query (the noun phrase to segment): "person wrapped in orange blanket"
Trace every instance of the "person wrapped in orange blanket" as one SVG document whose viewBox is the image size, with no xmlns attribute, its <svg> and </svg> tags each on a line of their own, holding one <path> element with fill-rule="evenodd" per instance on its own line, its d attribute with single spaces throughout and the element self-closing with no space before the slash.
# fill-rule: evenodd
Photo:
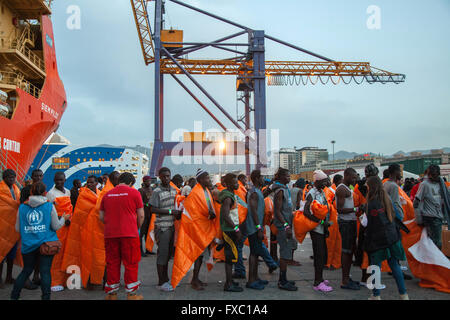
<svg viewBox="0 0 450 320">
<path fill-rule="evenodd" d="M 177 241 L 172 273 L 171 283 L 173 288 L 177 286 L 194 263 L 194 270 L 191 285 L 195 290 L 204 290 L 204 283 L 200 281 L 198 277 L 203 258 L 202 254 L 209 246 L 213 241 L 217 233 L 214 220 L 216 216 L 213 205 L 211 192 L 209 190 L 212 186 L 209 174 L 205 171 L 198 169 L 196 176 L 198 182 L 184 202 L 184 208 Z"/>
<path fill-rule="evenodd" d="M 324 191 L 327 197 L 327 199 L 331 207 L 330 219 L 333 223 L 328 229 L 330 235 L 326 238 L 327 248 L 327 259 L 326 268 L 331 270 L 335 269 L 339 269 L 341 266 L 341 238 L 338 225 L 337 218 L 337 211 L 336 207 L 335 194 L 336 186 L 340 184 L 343 179 L 342 175 L 337 174 L 333 178 L 333 184 L 329 187 L 325 187 Z"/>
<path fill-rule="evenodd" d="M 443 220 L 449 220 L 450 206 L 450 197 L 446 190 L 446 186 L 443 180 L 440 176 L 440 168 L 436 165 L 430 165 L 426 171 L 426 176 L 420 187 L 414 200 L 415 218 L 405 222 L 410 231 L 409 234 L 404 234 L 402 240 L 405 248 L 410 269 L 414 276 L 420 279 L 419 286 L 427 288 L 433 288 L 439 291 L 450 293 L 450 261 L 441 250 L 442 246 L 442 228 Z M 436 197 L 436 193 L 440 194 L 440 199 Z"/>
<path fill-rule="evenodd" d="M 49 201 L 53 203 L 57 212 L 59 217 L 63 216 L 65 214 L 72 215 L 73 209 L 70 197 L 70 190 L 66 189 L 64 186 L 66 179 L 64 172 L 57 172 L 54 177 L 54 182 L 55 184 L 53 188 L 49 190 L 46 196 Z M 51 286 L 51 290 L 55 292 L 63 290 L 66 285 L 68 274 L 61 267 L 66 244 L 66 242 L 70 224 L 70 220 L 68 220 L 63 227 L 62 227 L 56 232 L 58 238 L 62 245 L 59 253 L 55 255 L 52 262 L 51 275 L 52 281 Z"/>
<path fill-rule="evenodd" d="M 91 288 L 91 285 L 101 285 L 104 283 L 106 266 L 105 246 L 104 237 L 104 224 L 100 219 L 100 209 L 102 200 L 105 195 L 116 186 L 118 185 L 120 173 L 116 171 L 109 174 L 108 179 L 104 187 L 98 196 L 95 207 L 90 210 L 82 236 L 84 245 L 83 248 L 89 251 L 82 265 L 82 274 L 83 286 Z"/>
<path fill-rule="evenodd" d="M 420 279 L 419 286 L 426 288 L 432 288 L 440 292 L 450 293 L 450 263 L 448 259 L 436 245 L 432 241 L 428 236 L 425 228 L 417 224 L 415 219 L 404 222 L 410 232 L 407 234 L 402 231 L 402 243 L 405 250 L 408 265 L 414 277 Z"/>
<path fill-rule="evenodd" d="M 12 169 L 8 169 L 3 172 L 3 179 L 0 183 L 0 287 L 3 285 L 1 277 L 3 269 L 3 261 L 7 260 L 8 269 L 8 273 L 12 273 L 13 262 L 14 258 L 9 259 L 5 259 L 12 249 L 14 249 L 20 237 L 19 233 L 15 230 L 15 226 L 17 213 L 20 203 L 20 191 L 15 184 L 16 178 L 16 174 Z M 6 279 L 12 281 L 12 279 Z"/>
<path fill-rule="evenodd" d="M 69 266 L 79 266 L 81 273 L 81 279 L 83 284 L 87 284 L 86 272 L 85 270 L 88 266 L 90 264 L 92 252 L 88 252 L 88 250 L 84 250 L 85 247 L 88 248 L 89 237 L 87 237 L 85 232 L 89 213 L 95 208 L 99 193 L 96 187 L 97 183 L 97 180 L 95 176 L 89 176 L 87 180 L 86 187 L 81 188 L 79 194 L 72 218 L 69 230 L 67 237 L 66 246 L 63 256 L 61 268 L 66 271 Z"/>
</svg>

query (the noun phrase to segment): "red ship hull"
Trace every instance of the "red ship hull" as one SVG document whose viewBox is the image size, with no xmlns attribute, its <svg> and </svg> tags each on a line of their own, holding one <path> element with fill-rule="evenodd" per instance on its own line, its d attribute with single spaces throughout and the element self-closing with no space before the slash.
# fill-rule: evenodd
<svg viewBox="0 0 450 320">
<path fill-rule="evenodd" d="M 29 168 L 42 145 L 52 132 L 56 131 L 66 107 L 66 93 L 62 82 L 59 76 L 57 67 L 53 29 L 51 19 L 47 16 L 42 16 L 41 22 L 42 32 L 43 55 L 45 64 L 46 78 L 39 99 L 16 87 L 17 99 L 17 106 L 11 119 L 0 117 L 0 163 L 4 169 L 9 168 L 16 171 L 18 182 L 23 184 Z"/>
</svg>

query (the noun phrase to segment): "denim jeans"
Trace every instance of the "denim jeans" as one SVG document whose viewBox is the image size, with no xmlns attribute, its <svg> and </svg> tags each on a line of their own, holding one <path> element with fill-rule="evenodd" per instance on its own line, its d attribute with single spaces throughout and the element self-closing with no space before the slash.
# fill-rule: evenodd
<svg viewBox="0 0 450 320">
<path fill-rule="evenodd" d="M 18 300 L 20 296 L 21 291 L 24 286 L 26 281 L 34 270 L 36 264 L 39 263 L 39 267 L 41 282 L 42 300 L 50 300 L 51 288 L 51 267 L 54 255 L 40 255 L 40 248 L 36 249 L 36 250 L 26 254 L 22 254 L 24 266 L 24 268 L 15 281 L 13 289 L 11 295 L 11 300 Z"/>
<path fill-rule="evenodd" d="M 403 273 L 400 267 L 399 261 L 396 258 L 392 257 L 388 259 L 388 263 L 397 284 L 398 290 L 400 294 L 406 294 L 406 290 Z M 380 290 L 378 289 L 373 289 L 373 296 L 380 296 Z M 381 270 L 381 263 L 378 264 Z"/>
<path fill-rule="evenodd" d="M 238 244 L 237 246 L 238 254 L 238 259 L 237 263 L 234 264 L 234 272 L 237 274 L 246 276 L 246 272 L 245 267 L 243 261 L 243 256 L 242 256 L 245 239 L 247 238 L 247 235 L 244 235 L 244 236 Z M 262 258 L 268 267 L 273 267 L 277 266 L 278 268 L 278 263 L 274 261 L 264 243 L 262 243 L 262 250 L 259 254 Z"/>
<path fill-rule="evenodd" d="M 428 236 L 433 242 L 441 251 L 442 248 L 442 227 L 443 223 L 441 219 L 433 217 L 431 217 L 423 216 L 422 218 L 424 227 L 426 228 Z"/>
</svg>

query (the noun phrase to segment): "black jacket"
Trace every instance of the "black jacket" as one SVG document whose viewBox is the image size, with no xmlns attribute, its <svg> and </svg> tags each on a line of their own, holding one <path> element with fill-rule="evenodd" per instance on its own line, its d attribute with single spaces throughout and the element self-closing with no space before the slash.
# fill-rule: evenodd
<svg viewBox="0 0 450 320">
<path fill-rule="evenodd" d="M 401 239 L 400 233 L 394 222 L 389 221 L 385 210 L 380 201 L 369 201 L 367 213 L 368 223 L 365 231 L 364 250 L 368 252 L 372 252 L 390 247 Z"/>
</svg>

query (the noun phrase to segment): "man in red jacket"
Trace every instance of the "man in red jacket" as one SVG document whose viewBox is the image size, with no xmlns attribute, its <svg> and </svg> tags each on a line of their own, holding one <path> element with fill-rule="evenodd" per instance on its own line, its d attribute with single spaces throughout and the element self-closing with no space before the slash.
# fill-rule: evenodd
<svg viewBox="0 0 450 320">
<path fill-rule="evenodd" d="M 100 220 L 104 222 L 104 228 L 107 282 L 105 286 L 106 300 L 117 300 L 117 294 L 120 284 L 120 277 L 121 263 L 125 266 L 124 280 L 128 296 L 128 300 L 142 300 L 144 296 L 136 294 L 141 283 L 138 280 L 138 268 L 141 258 L 139 232 L 138 231 L 142 225 L 144 218 L 144 212 L 142 199 L 138 190 L 132 188 L 135 182 L 134 176 L 130 173 L 125 172 L 120 175 L 119 180 L 119 184 L 105 195 L 102 200 L 100 210 Z"/>
</svg>

